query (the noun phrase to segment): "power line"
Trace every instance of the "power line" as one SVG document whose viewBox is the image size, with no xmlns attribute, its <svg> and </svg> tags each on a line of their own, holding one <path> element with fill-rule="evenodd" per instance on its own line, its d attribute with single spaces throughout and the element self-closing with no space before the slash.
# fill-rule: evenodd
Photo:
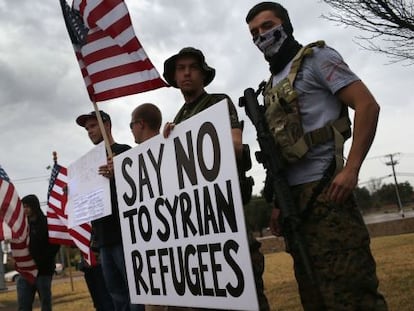
<svg viewBox="0 0 414 311">
<path fill-rule="evenodd" d="M 43 176 L 39 176 L 27 177 L 18 179 L 14 179 L 11 181 L 15 184 L 22 183 L 28 183 L 42 181 L 47 181 L 50 176 L 51 175 L 41 175 Z"/>
<path fill-rule="evenodd" d="M 414 177 L 414 173 L 397 173 L 399 172 L 395 173 L 398 175 L 396 176 L 403 176 L 410 177 Z"/>
<path fill-rule="evenodd" d="M 397 155 L 399 155 L 403 157 L 414 157 L 414 153 L 398 152 L 392 154 Z M 385 158 L 389 155 L 387 154 L 385 155 L 381 155 L 369 157 L 365 158 L 365 160 L 368 160 L 381 159 Z"/>
<path fill-rule="evenodd" d="M 392 177 L 392 174 L 389 174 L 384 176 L 373 178 L 370 179 L 370 180 L 362 182 L 358 182 L 358 185 L 361 185 L 370 183 L 374 181 L 382 181 L 382 180 L 387 178 Z"/>
<path fill-rule="evenodd" d="M 389 178 L 393 176 L 392 174 L 388 174 L 380 177 L 373 177 L 368 180 L 363 181 L 359 182 L 358 183 L 358 188 L 360 185 L 364 185 L 372 183 L 376 181 L 381 181 L 384 179 L 385 179 Z M 410 177 L 414 177 L 414 173 L 400 173 L 396 172 L 396 176 Z"/>
<path fill-rule="evenodd" d="M 384 155 L 380 156 L 374 156 L 365 158 L 365 160 L 372 160 L 377 159 L 384 158 Z"/>
</svg>

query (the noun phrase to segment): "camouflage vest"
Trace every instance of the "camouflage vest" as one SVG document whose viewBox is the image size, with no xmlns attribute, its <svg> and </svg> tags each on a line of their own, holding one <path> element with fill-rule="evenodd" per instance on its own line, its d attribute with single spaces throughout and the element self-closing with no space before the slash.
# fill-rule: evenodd
<svg viewBox="0 0 414 311">
<path fill-rule="evenodd" d="M 336 169 L 343 168 L 342 157 L 342 153 L 344 141 L 350 137 L 351 131 L 347 108 L 344 104 L 339 119 L 329 123 L 323 127 L 307 133 L 303 131 L 300 113 L 298 103 L 298 95 L 293 86 L 297 74 L 305 57 L 313 53 L 312 47 L 325 47 L 324 41 L 317 41 L 301 48 L 292 61 L 292 65 L 288 76 L 272 87 L 272 77 L 267 83 L 263 92 L 266 110 L 265 115 L 271 132 L 277 145 L 281 148 L 282 156 L 288 163 L 293 163 L 304 157 L 304 156 L 312 146 L 325 143 L 334 138 L 335 143 L 336 153 L 340 153 Z"/>
</svg>

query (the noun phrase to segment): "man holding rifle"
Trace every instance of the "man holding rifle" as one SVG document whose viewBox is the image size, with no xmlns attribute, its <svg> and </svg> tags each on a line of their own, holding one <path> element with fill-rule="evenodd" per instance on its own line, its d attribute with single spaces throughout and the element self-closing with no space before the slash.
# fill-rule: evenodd
<svg viewBox="0 0 414 311">
<path fill-rule="evenodd" d="M 266 192 L 268 198 L 275 199 L 275 207 L 272 212 L 271 227 L 273 234 L 284 235 L 288 250 L 294 259 L 295 274 L 304 310 L 387 310 L 385 299 L 378 291 L 378 281 L 375 269 L 376 265 L 371 253 L 369 234 L 354 200 L 352 193 L 357 184 L 359 170 L 375 136 L 379 110 L 377 102 L 362 81 L 351 71 L 338 52 L 319 41 L 304 47 L 293 38 L 293 28 L 285 8 L 276 2 L 263 2 L 254 6 L 247 14 L 246 21 L 255 44 L 263 53 L 270 66 L 271 76 L 263 91 L 265 107 L 264 115 L 259 108 L 252 112 L 252 104 L 254 96 L 246 90 L 244 99 L 247 113 L 258 130 L 258 138 L 262 151 L 261 160 L 268 173 Z M 350 137 L 351 129 L 347 111 L 348 107 L 354 109 L 353 140 L 345 165 L 342 154 L 344 141 Z M 270 145 L 263 133 L 272 139 Z M 265 126 L 259 121 L 262 115 Z"/>
</svg>

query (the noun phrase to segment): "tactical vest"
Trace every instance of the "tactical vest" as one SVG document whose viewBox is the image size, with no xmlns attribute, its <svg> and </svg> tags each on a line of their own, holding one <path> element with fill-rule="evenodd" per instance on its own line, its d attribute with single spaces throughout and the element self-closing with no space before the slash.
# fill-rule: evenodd
<svg viewBox="0 0 414 311">
<path fill-rule="evenodd" d="M 264 102 L 266 109 L 265 114 L 269 128 L 274 138 L 275 142 L 281 149 L 283 159 L 289 163 L 293 163 L 304 157 L 308 150 L 314 146 L 325 143 L 334 139 L 336 152 L 336 168 L 337 170 L 343 167 L 343 158 L 342 153 L 345 140 L 350 137 L 351 133 L 350 123 L 347 107 L 343 105 L 340 116 L 337 120 L 330 122 L 323 127 L 304 133 L 302 125 L 298 102 L 298 95 L 293 86 L 297 74 L 305 57 L 313 53 L 313 47 L 325 47 L 325 41 L 319 41 L 303 46 L 293 59 L 290 71 L 288 76 L 272 87 L 272 76 L 263 90 Z"/>
</svg>

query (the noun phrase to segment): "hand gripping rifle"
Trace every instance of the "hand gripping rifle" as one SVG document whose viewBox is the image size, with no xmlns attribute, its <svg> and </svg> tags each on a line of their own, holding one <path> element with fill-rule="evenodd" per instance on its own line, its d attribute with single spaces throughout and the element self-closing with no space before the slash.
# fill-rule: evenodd
<svg viewBox="0 0 414 311">
<path fill-rule="evenodd" d="M 319 305 L 318 310 L 325 310 L 318 284 L 306 246 L 304 238 L 300 233 L 301 220 L 297 206 L 296 206 L 283 168 L 284 164 L 280 156 L 281 152 L 278 148 L 268 127 L 267 121 L 264 113 L 265 107 L 259 104 L 257 98 L 265 86 L 265 82 L 262 82 L 256 92 L 251 88 L 244 90 L 244 96 L 239 99 L 239 106 L 244 107 L 247 115 L 255 127 L 257 132 L 257 139 L 260 149 L 255 155 L 258 162 L 262 164 L 266 171 L 265 197 L 268 202 L 272 202 L 273 197 L 277 207 L 280 209 L 280 222 L 287 247 L 293 251 L 298 256 L 297 260 L 301 262 L 304 268 L 310 284 L 315 291 L 315 300 Z"/>
</svg>

